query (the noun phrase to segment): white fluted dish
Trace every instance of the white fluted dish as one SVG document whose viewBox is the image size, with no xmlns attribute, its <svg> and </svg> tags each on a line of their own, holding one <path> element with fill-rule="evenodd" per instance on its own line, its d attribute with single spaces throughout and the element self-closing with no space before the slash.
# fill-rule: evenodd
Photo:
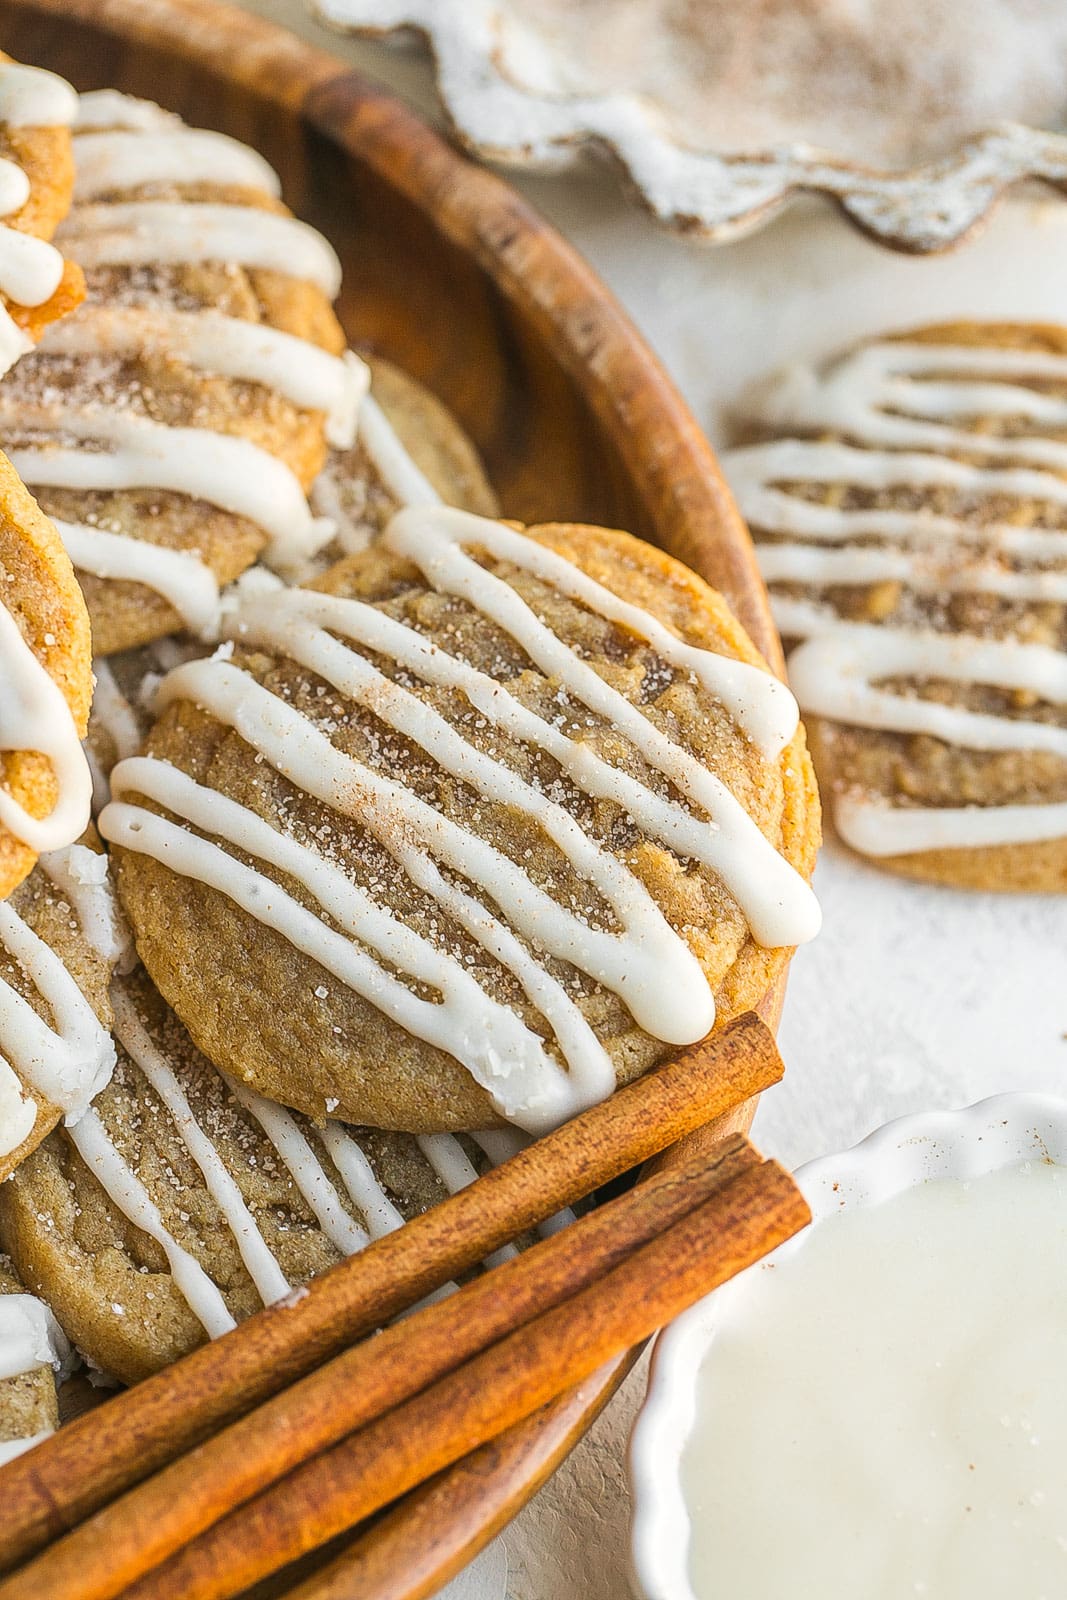
<svg viewBox="0 0 1067 1600">
<path fill-rule="evenodd" d="M 811 1161 L 795 1175 L 812 1210 L 814 1224 L 843 1210 L 876 1205 L 922 1183 L 941 1179 L 970 1180 L 1033 1159 L 1067 1166 L 1067 1100 L 1045 1095 L 1014 1093 L 988 1098 L 964 1109 L 907 1116 L 888 1123 L 850 1150 Z M 629 1465 L 632 1499 L 631 1556 L 635 1593 L 645 1600 L 696 1600 L 688 1575 L 690 1519 L 682 1484 L 681 1463 L 695 1417 L 699 1370 L 719 1321 L 732 1296 L 745 1294 L 747 1272 L 694 1306 L 659 1337 L 654 1351 L 647 1396 L 631 1438 Z M 752 1272 L 803 1248 L 808 1234 L 803 1231 Z"/>
</svg>

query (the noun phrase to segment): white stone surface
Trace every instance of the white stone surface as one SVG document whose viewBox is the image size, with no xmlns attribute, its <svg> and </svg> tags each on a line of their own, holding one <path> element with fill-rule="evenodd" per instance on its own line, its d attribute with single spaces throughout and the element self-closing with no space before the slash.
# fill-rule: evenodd
<svg viewBox="0 0 1067 1600">
<path fill-rule="evenodd" d="M 780 1041 L 789 1068 L 785 1083 L 764 1100 L 754 1130 L 761 1147 L 791 1165 L 854 1142 L 889 1116 L 939 1105 L 958 1105 L 1007 1088 L 1064 1092 L 1067 1082 L 1067 899 L 982 896 L 919 886 L 880 873 L 830 844 L 816 874 L 825 913 L 825 932 L 795 961 Z M 780 362 L 829 350 L 867 331 L 965 315 L 1018 315 L 1067 321 L 1067 205 L 1019 200 L 1002 206 L 982 236 L 949 257 L 927 259 L 893 256 L 861 238 L 827 207 L 807 202 L 751 238 L 714 251 L 666 237 L 624 200 L 610 172 L 591 169 L 559 178 L 520 178 L 517 185 L 580 247 L 622 299 L 658 351 L 714 440 L 721 439 L 731 402 L 746 382 Z M 625 1444 L 645 1379 L 642 1365 L 561 1470 L 504 1534 L 510 1600 L 620 1600 L 627 1594 Z M 298 0 L 257 0 L 251 5 L 384 79 L 426 110 L 433 106 L 425 64 L 407 53 L 336 38 L 307 19 Z M 463 1600 L 500 1600 L 502 1575 L 497 1554 L 463 1593 Z"/>
</svg>

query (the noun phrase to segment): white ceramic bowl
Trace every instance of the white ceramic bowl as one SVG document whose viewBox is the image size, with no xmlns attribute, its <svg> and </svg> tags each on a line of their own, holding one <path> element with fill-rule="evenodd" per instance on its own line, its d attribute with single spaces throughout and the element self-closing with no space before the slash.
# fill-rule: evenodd
<svg viewBox="0 0 1067 1600">
<path fill-rule="evenodd" d="M 876 1204 L 930 1179 L 977 1177 L 1033 1158 L 1067 1166 L 1067 1099 L 1019 1093 L 993 1097 L 961 1110 L 909 1116 L 886 1124 L 850 1151 L 814 1160 L 795 1174 L 813 1211 L 814 1223 L 845 1208 Z M 744 1294 L 748 1275 L 762 1270 L 761 1263 L 694 1306 L 659 1336 L 654 1352 L 646 1401 L 638 1417 L 630 1445 L 630 1478 L 633 1502 L 631 1554 L 636 1593 L 648 1600 L 696 1600 L 688 1578 L 689 1517 L 681 1482 L 681 1460 L 694 1418 L 698 1371 L 728 1296 Z M 807 1230 L 777 1250 L 771 1261 L 804 1247 Z"/>
</svg>

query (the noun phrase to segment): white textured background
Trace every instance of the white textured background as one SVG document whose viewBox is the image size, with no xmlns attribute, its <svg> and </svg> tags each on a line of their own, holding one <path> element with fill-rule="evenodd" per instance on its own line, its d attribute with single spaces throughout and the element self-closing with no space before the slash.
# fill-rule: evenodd
<svg viewBox="0 0 1067 1600">
<path fill-rule="evenodd" d="M 1060 1091 L 1067 1082 L 1067 901 L 970 895 L 912 885 L 877 872 L 828 845 L 816 876 L 826 918 L 823 936 L 796 958 L 780 1040 L 789 1070 L 785 1083 L 764 1100 L 754 1129 L 758 1143 L 790 1166 L 854 1142 L 890 1116 L 940 1105 L 958 1105 L 1007 1088 Z M 951 257 L 923 260 L 892 256 L 863 241 L 831 209 L 807 202 L 747 241 L 714 251 L 666 237 L 624 200 L 607 170 L 588 169 L 560 177 L 521 177 L 516 184 L 592 260 L 659 352 L 714 441 L 720 439 L 729 403 L 747 380 L 780 361 L 827 351 L 865 332 L 968 314 L 1067 319 L 1067 206 L 1017 201 L 1002 208 L 982 238 Z M 455 1600 L 499 1600 L 506 1582 L 511 1600 L 620 1600 L 627 1594 L 625 1443 L 645 1379 L 642 1366 L 558 1474 L 455 1589 Z M 429 114 L 434 105 L 429 70 L 416 56 L 340 38 L 307 19 L 300 0 L 245 0 L 248 5 L 386 81 Z"/>
</svg>

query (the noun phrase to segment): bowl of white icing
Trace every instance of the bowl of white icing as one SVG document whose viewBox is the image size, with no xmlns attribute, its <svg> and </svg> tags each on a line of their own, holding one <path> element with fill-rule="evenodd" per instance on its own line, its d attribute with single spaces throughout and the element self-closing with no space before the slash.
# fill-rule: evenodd
<svg viewBox="0 0 1067 1600">
<path fill-rule="evenodd" d="M 631 1439 L 632 1556 L 636 1593 L 649 1600 L 1027 1600 L 1067 1596 L 1067 1099 L 1010 1093 L 958 1111 L 908 1117 L 888 1124 L 851 1151 L 811 1162 L 796 1175 L 813 1211 L 813 1226 L 679 1318 L 656 1343 L 647 1399 Z"/>
</svg>

